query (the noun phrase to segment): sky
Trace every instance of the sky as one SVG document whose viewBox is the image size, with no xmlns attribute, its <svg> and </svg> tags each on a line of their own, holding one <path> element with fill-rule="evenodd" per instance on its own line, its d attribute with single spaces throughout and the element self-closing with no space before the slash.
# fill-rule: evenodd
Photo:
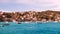
<svg viewBox="0 0 60 34">
<path fill-rule="evenodd" d="M 32 10 L 37 11 L 50 10 L 58 10 L 56 11 L 60 10 L 60 0 L 0 0 L 0 10 L 5 11 L 23 11 Z"/>
</svg>

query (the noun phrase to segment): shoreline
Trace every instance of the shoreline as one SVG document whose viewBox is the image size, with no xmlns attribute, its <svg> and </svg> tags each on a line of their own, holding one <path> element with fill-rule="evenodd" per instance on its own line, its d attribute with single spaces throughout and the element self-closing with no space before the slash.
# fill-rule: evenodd
<svg viewBox="0 0 60 34">
<path fill-rule="evenodd" d="M 55 24 L 56 21 L 44 21 L 46 22 L 38 21 L 24 21 L 25 24 L 26 23 L 32 23 L 30 22 L 37 23 L 45 23 L 54 22 Z M 4 23 L 10 23 L 8 21 Z M 24 22 L 18 22 L 18 23 L 22 23 Z M 17 22 L 13 22 L 13 23 L 17 23 Z M 59 21 L 57 21 L 57 22 L 58 22 Z"/>
</svg>

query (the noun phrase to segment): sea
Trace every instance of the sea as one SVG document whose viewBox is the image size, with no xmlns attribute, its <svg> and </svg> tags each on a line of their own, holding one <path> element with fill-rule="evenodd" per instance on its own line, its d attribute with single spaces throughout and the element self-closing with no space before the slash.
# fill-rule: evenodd
<svg viewBox="0 0 60 34">
<path fill-rule="evenodd" d="M 4 25 L 4 26 L 2 25 L 6 23 L 5 22 L 0 22 L 0 34 L 60 34 L 60 22 L 45 22 L 47 23 L 39 22 L 38 23 L 32 22 L 22 22 L 19 24 L 18 24 L 14 22 L 8 22 L 7 24 L 9 25 Z"/>
</svg>

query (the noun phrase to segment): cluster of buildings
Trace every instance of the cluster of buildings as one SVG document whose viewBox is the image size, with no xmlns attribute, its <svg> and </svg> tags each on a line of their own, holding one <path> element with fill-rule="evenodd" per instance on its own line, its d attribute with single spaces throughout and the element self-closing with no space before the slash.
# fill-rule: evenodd
<svg viewBox="0 0 60 34">
<path fill-rule="evenodd" d="M 6 22 L 4 21 L 13 22 L 17 22 L 30 21 L 35 21 L 33 22 L 38 21 L 44 21 L 42 22 L 49 21 L 55 21 L 60 22 L 60 11 L 54 11 L 49 10 L 45 11 L 41 11 L 39 12 L 35 11 L 31 11 L 19 12 L 6 12 L 0 11 L 0 22 Z"/>
</svg>

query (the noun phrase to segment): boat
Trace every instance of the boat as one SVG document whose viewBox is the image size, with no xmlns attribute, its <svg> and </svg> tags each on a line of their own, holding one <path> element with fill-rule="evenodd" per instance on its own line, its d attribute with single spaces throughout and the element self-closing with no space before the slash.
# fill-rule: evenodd
<svg viewBox="0 0 60 34">
<path fill-rule="evenodd" d="M 10 25 L 8 24 L 3 24 L 2 27 Z"/>
<path fill-rule="evenodd" d="M 24 23 L 28 23 L 30 22 L 26 22 Z"/>
<path fill-rule="evenodd" d="M 22 24 L 20 23 L 18 22 L 18 24 Z"/>
<path fill-rule="evenodd" d="M 3 25 L 2 23 L 2 27 L 7 26 L 9 25 L 7 20 Z"/>
</svg>

